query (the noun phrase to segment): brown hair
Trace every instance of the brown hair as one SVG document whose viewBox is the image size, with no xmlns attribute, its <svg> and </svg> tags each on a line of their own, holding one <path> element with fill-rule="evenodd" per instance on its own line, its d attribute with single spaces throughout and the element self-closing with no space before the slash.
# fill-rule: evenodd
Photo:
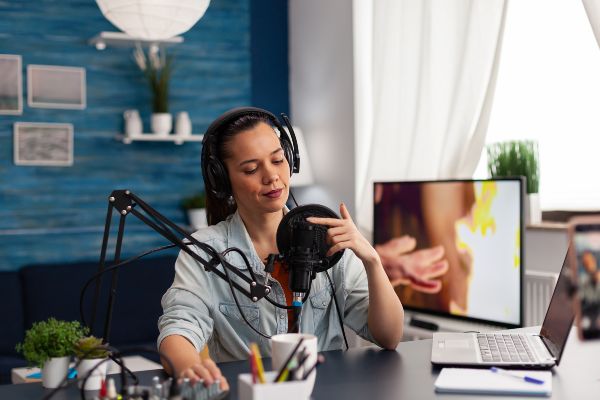
<svg viewBox="0 0 600 400">
<path fill-rule="evenodd" d="M 224 160 L 231 156 L 229 143 L 237 134 L 255 127 L 262 122 L 272 126 L 274 125 L 268 116 L 259 112 L 250 112 L 228 122 L 213 133 L 215 143 L 213 149 L 209 149 L 209 155 L 217 158 L 223 165 L 226 171 Z M 231 215 L 237 210 L 237 206 L 233 200 L 232 193 L 227 193 L 228 198 L 224 199 L 218 198 L 215 194 L 215 189 L 205 175 L 204 180 L 205 189 L 207 196 L 207 201 L 206 205 L 208 225 L 215 225 L 224 220 Z M 220 179 L 229 179 L 228 175 Z"/>
</svg>

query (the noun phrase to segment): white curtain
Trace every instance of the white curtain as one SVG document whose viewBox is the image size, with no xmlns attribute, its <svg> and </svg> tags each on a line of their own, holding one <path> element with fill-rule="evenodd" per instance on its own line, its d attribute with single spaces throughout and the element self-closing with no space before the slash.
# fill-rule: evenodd
<svg viewBox="0 0 600 400">
<path fill-rule="evenodd" d="M 587 15 L 589 20 L 597 42 L 600 47 L 600 0 L 583 0 L 583 4 Z"/>
<path fill-rule="evenodd" d="M 372 230 L 372 182 L 378 180 L 409 180 L 471 177 L 477 165 L 485 140 L 497 73 L 507 4 L 507 0 L 423 0 L 378 0 L 370 2 L 354 0 L 355 56 L 356 60 L 355 81 L 357 188 L 357 218 L 359 226 L 367 233 Z M 365 58 L 371 61 L 370 65 L 364 62 Z"/>
</svg>

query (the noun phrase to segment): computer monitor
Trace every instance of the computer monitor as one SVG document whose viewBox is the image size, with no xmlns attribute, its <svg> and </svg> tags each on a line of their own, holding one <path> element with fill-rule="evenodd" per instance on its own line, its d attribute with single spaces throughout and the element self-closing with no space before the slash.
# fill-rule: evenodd
<svg viewBox="0 0 600 400">
<path fill-rule="evenodd" d="M 390 279 L 405 309 L 423 313 L 506 327 L 520 327 L 523 323 L 522 287 L 524 258 L 523 249 L 523 212 L 524 182 L 520 177 L 507 179 L 382 182 L 374 182 L 374 221 L 373 240 L 380 253 L 388 256 L 383 266 L 396 272 L 396 276 Z"/>
</svg>

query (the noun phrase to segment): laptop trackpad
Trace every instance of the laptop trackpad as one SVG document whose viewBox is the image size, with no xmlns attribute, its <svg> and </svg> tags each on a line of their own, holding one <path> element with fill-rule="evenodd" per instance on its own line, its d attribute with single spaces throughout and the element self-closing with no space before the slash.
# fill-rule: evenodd
<svg viewBox="0 0 600 400">
<path fill-rule="evenodd" d="M 454 364 L 473 363 L 477 362 L 477 356 L 476 341 L 473 336 L 468 334 L 444 333 L 434 335 L 432 351 L 432 362 L 443 364 Z"/>
</svg>

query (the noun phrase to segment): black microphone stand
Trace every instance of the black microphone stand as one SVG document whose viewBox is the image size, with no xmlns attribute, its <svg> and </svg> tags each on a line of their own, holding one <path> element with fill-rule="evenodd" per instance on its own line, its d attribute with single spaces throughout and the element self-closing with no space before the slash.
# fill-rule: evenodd
<svg viewBox="0 0 600 400">
<path fill-rule="evenodd" d="M 106 269 L 106 257 L 112 217 L 115 210 L 120 214 L 119 227 L 117 235 L 113 260 L 113 265 L 119 264 L 120 260 L 126 217 L 131 214 L 185 252 L 201 264 L 206 271 L 214 273 L 229 284 L 254 302 L 266 297 L 268 301 L 280 308 L 291 308 L 276 303 L 267 297 L 271 290 L 266 279 L 264 283 L 259 282 L 251 268 L 245 254 L 238 252 L 248 267 L 250 276 L 245 275 L 236 267 L 225 260 L 224 253 L 220 253 L 207 244 L 200 242 L 189 233 L 178 226 L 150 206 L 129 190 L 115 190 L 110 194 L 97 277 L 95 283 L 95 289 L 92 306 L 92 312 L 89 327 L 92 332 L 96 316 L 100 294 L 102 272 Z M 118 279 L 118 269 L 113 267 L 107 309 L 102 337 L 105 344 L 109 339 Z M 249 290 L 229 278 L 229 272 L 233 273 L 249 285 Z M 194 247 L 203 251 L 210 257 L 207 261 L 190 247 Z M 223 271 L 216 268 L 219 264 L 223 266 Z M 185 243 L 180 237 L 185 238 Z M 138 211 L 138 207 L 142 212 Z"/>
</svg>

